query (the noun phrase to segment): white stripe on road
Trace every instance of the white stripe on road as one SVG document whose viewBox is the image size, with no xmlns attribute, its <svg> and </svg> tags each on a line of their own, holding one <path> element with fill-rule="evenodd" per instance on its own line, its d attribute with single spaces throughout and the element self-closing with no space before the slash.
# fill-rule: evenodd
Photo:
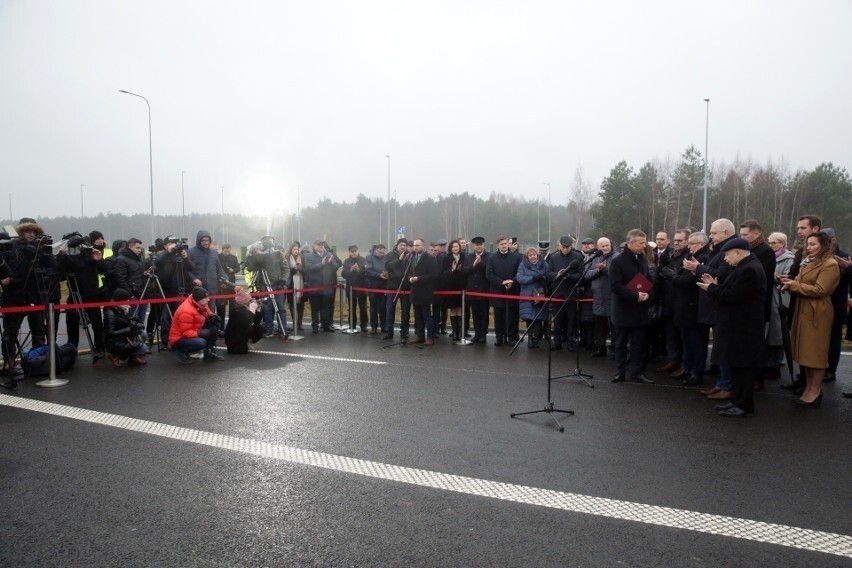
<svg viewBox="0 0 852 568">
<path fill-rule="evenodd" d="M 448 474 L 381 463 L 202 431 L 68 406 L 0 394 L 0 405 L 18 408 L 77 420 L 289 462 L 420 486 L 598 516 L 694 531 L 714 535 L 724 536 L 852 558 L 852 536 L 724 516 L 544 489 Z"/>
<path fill-rule="evenodd" d="M 295 353 L 259 350 L 253 350 L 250 352 L 267 355 L 272 355 L 310 359 L 344 362 L 349 362 L 379 365 L 386 365 L 387 363 L 383 361 L 367 360 L 358 359 L 323 356 Z"/>
</svg>

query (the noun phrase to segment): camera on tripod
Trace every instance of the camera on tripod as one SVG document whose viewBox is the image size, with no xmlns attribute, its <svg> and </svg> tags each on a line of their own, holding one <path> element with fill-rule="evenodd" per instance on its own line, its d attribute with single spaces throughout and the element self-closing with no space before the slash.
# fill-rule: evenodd
<svg viewBox="0 0 852 568">
<path fill-rule="evenodd" d="M 84 236 L 78 232 L 73 232 L 62 236 L 62 241 L 64 241 L 66 253 L 70 255 L 92 254 L 94 248 L 88 235 Z M 52 244 L 52 239 L 49 235 L 45 237 L 50 241 L 44 243 L 44 246 L 48 246 Z M 36 240 L 39 246 L 43 246 L 37 238 Z"/>
<path fill-rule="evenodd" d="M 181 251 L 188 250 L 189 247 L 187 238 L 179 238 L 169 235 L 162 240 L 164 245 L 172 244 L 176 245 L 173 251 L 172 250 L 172 254 L 180 255 Z"/>
</svg>

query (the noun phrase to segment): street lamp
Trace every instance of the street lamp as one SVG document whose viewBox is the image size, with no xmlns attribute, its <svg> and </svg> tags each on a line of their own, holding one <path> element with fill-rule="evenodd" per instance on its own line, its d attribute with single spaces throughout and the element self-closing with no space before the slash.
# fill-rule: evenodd
<svg viewBox="0 0 852 568">
<path fill-rule="evenodd" d="M 151 243 L 155 242 L 155 228 L 154 205 L 153 167 L 152 154 L 151 116 L 151 110 L 149 101 L 144 96 L 124 90 L 119 90 L 120 93 L 131 95 L 142 99 L 145 101 L 148 108 L 149 136 L 149 162 L 150 184 L 150 196 L 151 218 Z"/>
<path fill-rule="evenodd" d="M 706 107 L 706 116 L 705 139 L 705 149 L 704 172 L 703 212 L 702 223 L 702 232 L 704 232 L 707 226 L 707 206 L 708 184 L 708 171 L 707 173 L 708 157 L 709 131 L 709 105 L 710 99 L 705 97 Z"/>
<path fill-rule="evenodd" d="M 551 184 L 548 182 L 543 182 L 543 185 L 546 185 L 548 188 L 548 241 L 551 241 L 551 211 L 552 207 L 551 194 Z"/>
<path fill-rule="evenodd" d="M 84 184 L 81 184 L 80 187 L 81 208 L 81 220 L 84 216 L 84 200 L 83 195 L 84 197 L 83 190 Z"/>
<path fill-rule="evenodd" d="M 182 208 L 182 225 L 181 232 L 182 230 L 182 235 L 186 235 L 187 233 L 185 213 L 185 194 L 184 177 L 186 172 L 182 170 L 181 173 L 181 186 Z"/>
<path fill-rule="evenodd" d="M 390 161 L 390 155 L 386 155 L 387 160 L 388 164 L 388 214 L 387 218 L 388 228 L 388 235 L 387 246 L 390 247 L 391 245 L 392 234 L 391 231 L 391 194 Z"/>
</svg>

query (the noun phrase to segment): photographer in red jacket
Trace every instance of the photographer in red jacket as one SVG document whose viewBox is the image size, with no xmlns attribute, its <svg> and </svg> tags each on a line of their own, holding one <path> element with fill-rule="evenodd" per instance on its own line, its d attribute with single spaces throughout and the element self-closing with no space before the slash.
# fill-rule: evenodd
<svg viewBox="0 0 852 568">
<path fill-rule="evenodd" d="M 216 317 L 209 307 L 209 300 L 207 292 L 204 288 L 196 286 L 189 297 L 181 304 L 174 314 L 169 334 L 169 348 L 176 351 L 179 361 L 184 364 L 195 363 L 194 359 L 190 357 L 190 353 L 204 351 L 203 360 L 208 361 L 222 361 L 223 357 L 215 353 L 214 348 L 220 333 L 216 324 Z"/>
</svg>

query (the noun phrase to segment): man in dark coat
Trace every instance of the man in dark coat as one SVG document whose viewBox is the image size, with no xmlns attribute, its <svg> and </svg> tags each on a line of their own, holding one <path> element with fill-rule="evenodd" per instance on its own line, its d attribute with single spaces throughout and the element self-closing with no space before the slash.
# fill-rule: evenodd
<svg viewBox="0 0 852 568">
<path fill-rule="evenodd" d="M 408 281 L 411 257 L 413 256 L 413 242 L 409 250 L 408 241 L 404 238 L 399 238 L 395 250 L 386 255 L 385 266 L 387 274 L 387 289 L 390 293 L 386 299 L 385 334 L 382 339 L 392 339 L 394 335 L 394 328 L 396 308 L 399 302 L 401 314 L 400 326 L 400 336 L 402 341 L 406 341 L 409 335 L 411 306 L 410 291 L 410 285 Z"/>
<path fill-rule="evenodd" d="M 841 269 L 841 277 L 838 285 L 832 294 L 831 299 L 834 310 L 834 318 L 829 343 L 828 367 L 822 382 L 831 382 L 836 380 L 836 372 L 840 361 L 842 342 L 842 326 L 846 321 L 848 313 L 849 281 L 843 266 L 840 262 L 848 258 L 850 254 L 840 249 L 834 228 L 826 228 L 822 231 L 830 238 L 835 256 Z"/>
<path fill-rule="evenodd" d="M 365 260 L 365 273 L 367 280 L 367 285 L 370 289 L 377 290 L 379 289 L 384 290 L 386 286 L 388 275 L 385 267 L 386 257 L 386 246 L 380 243 L 375 245 L 370 253 Z M 383 292 L 369 292 L 370 306 L 370 333 L 375 334 L 379 330 L 385 330 L 385 319 L 387 295 Z"/>
<path fill-rule="evenodd" d="M 721 250 L 726 263 L 733 267 L 723 282 L 719 283 L 717 279 L 709 274 L 704 275 L 699 285 L 717 305 L 717 324 L 714 336 L 714 349 L 718 354 L 719 364 L 730 368 L 733 381 L 733 395 L 730 403 L 717 405 L 716 409 L 722 417 L 748 417 L 754 414 L 753 384 L 755 370 L 764 364 L 765 326 L 763 305 L 767 290 L 765 275 L 757 257 L 751 253 L 749 242 L 742 238 L 735 238 L 728 241 Z"/>
<path fill-rule="evenodd" d="M 310 298 L 312 318 L 312 333 L 318 333 L 320 325 L 325 332 L 334 332 L 333 321 L 334 302 L 337 283 L 337 271 L 343 266 L 337 255 L 327 249 L 325 240 L 318 239 L 313 242 L 313 252 L 305 256 L 304 263 L 304 271 L 312 287 L 324 287 L 325 289 L 310 293 Z"/>
<path fill-rule="evenodd" d="M 146 280 L 150 273 L 143 255 L 143 246 L 141 240 L 131 237 L 114 258 L 112 267 L 116 289 L 123 289 L 131 294 L 131 299 L 142 299 L 145 291 Z M 149 304 L 139 304 L 131 307 L 130 317 L 134 317 L 144 322 Z"/>
<path fill-rule="evenodd" d="M 240 261 L 232 252 L 232 245 L 225 242 L 222 246 L 219 256 L 220 263 L 229 282 L 233 285 L 236 279 L 236 274 L 240 272 Z M 227 308 L 233 309 L 235 304 L 233 299 L 221 299 L 217 301 L 217 309 L 221 317 L 225 318 L 225 312 Z M 233 287 L 220 286 L 221 293 L 228 293 Z"/>
<path fill-rule="evenodd" d="M 489 283 L 486 274 L 486 267 L 490 253 L 484 249 L 485 238 L 478 236 L 472 239 L 473 249 L 472 253 L 466 254 L 463 260 L 462 274 L 465 281 L 465 292 L 487 293 L 489 289 Z M 485 343 L 489 322 L 489 299 L 466 295 L 465 299 L 466 305 L 470 306 L 472 316 L 474 331 L 473 343 Z"/>
<path fill-rule="evenodd" d="M 628 345 L 629 343 L 630 373 L 633 381 L 651 384 L 655 382 L 644 374 L 644 365 L 645 343 L 648 321 L 648 308 L 653 290 L 649 277 L 648 263 L 645 251 L 647 242 L 645 233 L 635 228 L 627 234 L 626 248 L 623 252 L 615 256 L 609 264 L 609 278 L 612 295 L 611 316 L 613 327 L 613 341 L 617 372 L 612 382 L 621 382 L 625 380 L 628 366 Z"/>
<path fill-rule="evenodd" d="M 439 267 L 436 258 L 426 252 L 423 239 L 419 238 L 414 240 L 414 254 L 412 258 L 410 274 L 408 278 L 411 289 L 411 303 L 414 309 L 415 321 L 415 331 L 416 339 L 411 343 L 423 343 L 427 345 L 433 345 L 433 338 L 435 321 L 432 310 L 435 285 L 438 279 Z"/>
<path fill-rule="evenodd" d="M 365 259 L 359 254 L 357 245 L 352 244 L 348 248 L 349 255 L 343 262 L 341 275 L 346 281 L 346 296 L 349 307 L 349 326 L 354 330 L 356 325 L 360 322 L 360 330 L 366 333 L 368 320 L 367 305 L 367 294 L 364 290 L 357 291 L 352 288 L 367 288 L 367 281 Z M 357 311 L 360 311 L 360 319 L 357 318 Z"/>
<path fill-rule="evenodd" d="M 262 310 L 256 301 L 252 299 L 251 295 L 238 285 L 235 289 L 235 306 L 232 310 L 225 329 L 224 338 L 228 353 L 235 354 L 245 354 L 254 349 L 253 345 L 262 339 L 264 335 L 264 327 Z"/>
<path fill-rule="evenodd" d="M 680 229 L 674 233 L 673 247 L 668 247 L 668 237 L 666 232 L 661 231 L 656 234 L 656 247 L 655 252 L 658 264 L 658 278 L 655 284 L 655 293 L 659 296 L 658 301 L 662 305 L 661 331 L 666 357 L 666 364 L 656 370 L 659 372 L 672 373 L 671 377 L 683 379 L 688 376 L 683 366 L 683 349 L 680 330 L 674 323 L 674 310 L 678 291 L 675 287 L 673 280 L 689 253 L 687 242 L 690 233 L 690 229 Z"/>
<path fill-rule="evenodd" d="M 489 255 L 486 265 L 486 277 L 489 283 L 489 292 L 493 294 L 519 296 L 520 287 L 515 279 L 521 260 L 519 255 L 510 250 L 510 242 L 508 237 L 502 236 L 497 239 L 498 252 Z M 495 332 L 496 338 L 495 345 L 500 346 L 510 340 L 517 340 L 518 336 L 519 316 L 519 304 L 515 299 L 499 298 L 492 298 L 491 303 L 494 310 Z"/>
<path fill-rule="evenodd" d="M 709 236 L 713 244 L 709 258 L 705 264 L 700 264 L 694 259 L 684 260 L 684 267 L 691 272 L 700 280 L 705 273 L 712 275 L 720 284 L 730 272 L 731 268 L 725 261 L 721 249 L 729 239 L 737 238 L 737 233 L 734 225 L 729 219 L 721 218 L 711 224 Z M 715 386 L 708 389 L 703 389 L 701 393 L 714 400 L 731 400 L 733 384 L 730 369 L 723 365 L 719 365 L 719 372 Z M 716 321 L 716 305 L 703 290 L 699 295 L 699 321 L 714 326 Z M 711 363 L 718 364 L 715 350 L 711 355 Z"/>
<path fill-rule="evenodd" d="M 687 242 L 688 251 L 672 279 L 675 300 L 673 310 L 673 323 L 680 332 L 683 352 L 682 364 L 684 371 L 684 384 L 688 386 L 698 386 L 702 384 L 707 359 L 710 325 L 702 322 L 700 316 L 699 293 L 704 294 L 696 285 L 698 278 L 683 266 L 685 260 L 694 260 L 700 264 L 705 264 L 709 261 L 710 251 L 709 240 L 703 232 L 690 233 Z"/>
<path fill-rule="evenodd" d="M 554 299 L 574 300 L 578 298 L 579 291 L 577 285 L 583 276 L 584 268 L 584 258 L 583 254 L 574 249 L 574 239 L 570 236 L 561 236 L 556 251 L 548 257 L 549 269 L 547 275 L 547 280 Z M 576 303 L 572 302 L 565 305 L 561 302 L 557 302 L 550 305 L 554 313 L 551 350 L 561 350 L 562 342 L 566 342 L 570 351 L 575 350 L 575 343 L 577 327 L 577 314 Z"/>
</svg>

